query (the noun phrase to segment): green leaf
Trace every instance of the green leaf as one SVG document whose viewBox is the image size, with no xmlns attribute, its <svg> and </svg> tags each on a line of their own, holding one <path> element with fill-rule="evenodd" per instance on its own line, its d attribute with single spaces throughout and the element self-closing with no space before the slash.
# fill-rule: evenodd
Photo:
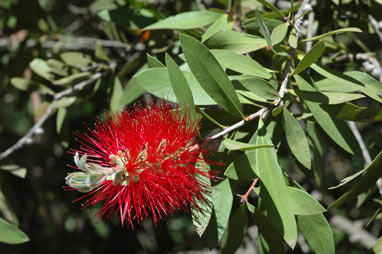
<svg viewBox="0 0 382 254">
<path fill-rule="evenodd" d="M 333 118 L 316 103 L 307 101 L 304 101 L 313 115 L 315 119 L 320 126 L 334 142 L 347 152 L 353 155 L 359 150 L 358 144 L 350 130 L 348 126 L 343 122 Z M 312 91 L 316 90 L 304 79 L 298 75 L 294 75 L 295 79 L 298 85 L 301 90 Z"/>
<path fill-rule="evenodd" d="M 135 82 L 144 89 L 150 93 L 160 98 L 163 98 L 170 101 L 175 102 L 177 101 L 175 94 L 172 88 L 171 83 L 168 72 L 166 68 L 151 68 L 138 73 L 134 77 Z M 216 103 L 204 90 L 191 72 L 182 71 L 187 80 L 193 95 L 195 105 L 216 105 Z"/>
<path fill-rule="evenodd" d="M 377 101 L 382 104 L 382 99 L 378 96 L 374 90 L 369 87 L 366 87 L 362 86 L 360 82 L 349 76 L 345 75 L 338 71 L 325 67 L 321 66 L 317 64 L 313 64 L 312 63 L 311 68 L 323 76 L 336 82 L 336 83 L 332 85 L 338 86 L 342 86 L 344 87 L 348 87 L 344 89 L 350 89 L 356 91 L 358 90 L 363 92 L 364 94 Z"/>
<path fill-rule="evenodd" d="M 273 147 L 273 145 L 272 144 L 260 145 L 256 145 L 240 142 L 228 139 L 224 139 L 222 143 L 227 149 L 232 150 L 246 151 L 260 148 Z"/>
<path fill-rule="evenodd" d="M 77 79 L 82 79 L 86 77 L 89 77 L 91 73 L 89 72 L 79 72 L 63 78 L 56 80 L 51 83 L 54 85 L 60 85 L 58 86 L 70 84 L 74 81 L 79 80 Z"/>
<path fill-rule="evenodd" d="M 349 93 L 361 91 L 359 85 L 350 83 L 350 86 L 348 83 L 344 82 L 335 82 L 333 79 L 325 78 L 315 82 L 316 86 L 318 87 L 320 91 L 334 92 Z"/>
<path fill-rule="evenodd" d="M 299 73 L 307 68 L 318 60 L 324 52 L 325 50 L 325 43 L 322 41 L 319 42 L 313 46 L 311 50 L 305 54 L 305 55 L 301 60 L 292 74 L 293 75 L 299 74 Z"/>
<path fill-rule="evenodd" d="M 138 83 L 135 79 L 130 79 L 122 93 L 119 104 L 123 107 L 129 104 L 139 98 L 145 91 Z"/>
<path fill-rule="evenodd" d="M 260 33 L 263 35 L 269 47 L 272 47 L 273 45 L 271 39 L 271 35 L 259 12 L 256 11 L 256 15 L 257 21 L 258 19 Z"/>
<path fill-rule="evenodd" d="M 300 97 L 305 100 L 306 100 L 323 104 L 338 104 L 362 98 L 366 97 L 365 96 L 361 94 L 348 93 L 332 92 L 323 92 L 313 91 L 295 90 L 295 93 Z"/>
<path fill-rule="evenodd" d="M 92 63 L 92 61 L 91 56 L 83 53 L 72 51 L 74 52 L 65 52 L 60 54 L 60 58 L 69 66 L 71 66 L 78 69 L 82 69 L 82 68 L 86 67 Z"/>
<path fill-rule="evenodd" d="M 208 39 L 214 35 L 218 32 L 226 28 L 227 26 L 227 20 L 228 16 L 227 15 L 223 15 L 217 19 L 207 30 L 202 36 L 202 40 L 200 41 L 204 42 Z"/>
<path fill-rule="evenodd" d="M 241 105 L 235 91 L 234 87 L 222 68 L 209 50 L 202 44 L 194 38 L 181 34 L 180 36 L 180 40 L 183 51 L 188 64 L 192 72 L 203 88 L 210 96 L 213 99 L 226 110 L 232 114 L 244 117 L 242 111 Z"/>
<path fill-rule="evenodd" d="M 373 248 L 373 250 L 375 254 L 379 254 L 382 253 L 382 237 L 381 237 L 374 243 Z"/>
<path fill-rule="evenodd" d="M 191 12 L 186 12 L 175 15 L 159 21 L 149 26 L 144 28 L 144 30 L 167 29 L 192 29 L 206 26 L 212 23 L 222 16 L 222 14 L 216 12 L 206 11 L 193 11 Z"/>
<path fill-rule="evenodd" d="M 149 66 L 151 67 L 149 68 L 165 68 L 165 67 L 159 60 L 148 54 L 146 54 Z"/>
<path fill-rule="evenodd" d="M 191 206 L 192 218 L 197 234 L 198 234 L 200 238 L 204 233 L 208 225 L 212 215 L 213 209 L 212 197 L 208 194 L 204 195 L 205 200 L 203 201 L 196 200 L 197 204 L 198 207 Z M 198 176 L 199 180 L 210 186 L 211 182 L 209 178 L 205 176 L 199 174 Z M 203 167 L 205 167 L 204 164 Z"/>
<path fill-rule="evenodd" d="M 314 37 L 308 38 L 301 40 L 301 42 L 304 42 L 318 40 L 327 36 L 335 35 L 338 34 L 346 32 L 362 32 L 362 30 L 358 28 L 354 27 L 347 27 L 349 28 L 344 28 L 331 31 L 327 33 L 315 36 Z"/>
<path fill-rule="evenodd" d="M 115 77 L 113 81 L 113 90 L 110 102 L 110 110 L 113 111 L 117 111 L 121 110 L 122 106 L 120 103 L 122 94 L 123 94 L 123 87 L 119 79 L 120 78 Z"/>
<path fill-rule="evenodd" d="M 220 240 L 228 224 L 229 219 L 232 207 L 233 196 L 229 180 L 228 178 L 221 182 L 212 189 L 213 195 L 213 201 L 215 214 L 216 218 L 218 235 L 218 239 Z"/>
<path fill-rule="evenodd" d="M 105 61 L 108 63 L 110 62 L 110 60 L 101 44 L 98 42 L 96 42 L 95 45 L 96 48 L 95 55 L 97 58 Z"/>
<path fill-rule="evenodd" d="M 256 61 L 251 58 L 231 51 L 225 50 L 211 50 L 211 52 L 217 60 L 222 66 L 235 71 L 241 73 L 258 77 L 266 79 L 271 79 L 271 74 L 267 70 Z"/>
<path fill-rule="evenodd" d="M 63 124 L 67 113 L 67 109 L 64 107 L 60 108 L 59 108 L 57 112 L 56 121 L 56 130 L 57 134 L 60 134 L 62 129 Z"/>
<path fill-rule="evenodd" d="M 247 98 L 255 101 L 267 103 L 267 102 L 270 103 L 270 101 L 266 101 L 268 100 L 264 98 L 249 91 L 239 90 L 237 90 L 238 95 L 243 96 L 245 98 Z"/>
<path fill-rule="evenodd" d="M 256 11 L 256 17 L 259 23 L 260 32 L 264 37 L 268 45 L 272 50 L 275 54 L 283 56 L 288 56 L 288 52 L 287 54 L 279 45 L 273 45 L 270 32 L 267 27 L 262 18 L 262 17 L 259 12 Z"/>
<path fill-rule="evenodd" d="M 272 32 L 271 37 L 271 41 L 272 45 L 276 45 L 283 41 L 288 31 L 288 27 L 289 27 L 288 23 L 283 23 L 275 27 L 275 28 Z"/>
<path fill-rule="evenodd" d="M 277 91 L 273 88 L 271 84 L 261 79 L 257 78 L 246 78 L 240 81 L 241 84 L 250 91 L 254 94 L 264 99 L 273 101 L 279 97 L 279 95 Z"/>
<path fill-rule="evenodd" d="M 269 248 L 269 253 L 276 254 L 285 254 L 281 236 L 272 224 L 272 223 L 266 215 L 258 209 L 251 205 L 252 204 L 247 203 L 248 209 L 252 214 L 252 217 L 254 221 L 258 228 L 259 235 L 264 238 Z"/>
<path fill-rule="evenodd" d="M 382 108 L 370 107 L 361 107 L 351 103 L 341 103 L 343 104 L 327 105 L 320 105 L 320 107 L 334 117 L 342 120 L 353 121 L 374 121 L 372 122 L 382 121 Z"/>
<path fill-rule="evenodd" d="M 47 63 L 42 59 L 38 58 L 36 58 L 31 61 L 29 65 L 29 66 L 32 70 L 34 72 L 41 77 L 47 80 L 52 81 L 54 78 L 54 76 L 51 69 Z"/>
<path fill-rule="evenodd" d="M 364 85 L 364 86 L 373 90 L 380 96 L 382 96 L 382 84 L 378 81 L 369 75 L 363 72 L 357 71 L 352 71 L 348 72 L 345 72 L 344 74 L 358 81 Z"/>
<path fill-rule="evenodd" d="M 241 245 L 246 234 L 248 226 L 248 213 L 246 205 L 242 204 L 236 211 L 233 215 L 229 222 L 228 226 L 222 238 L 221 243 L 221 253 L 229 253 L 227 254 L 235 253 L 236 251 Z"/>
<path fill-rule="evenodd" d="M 175 61 L 166 53 L 165 57 L 166 61 L 167 71 L 168 69 L 169 76 L 174 93 L 176 96 L 178 101 L 185 112 L 189 112 L 191 119 L 195 119 L 196 115 L 194 101 L 192 93 L 187 81 L 183 73 L 179 68 Z"/>
<path fill-rule="evenodd" d="M 256 0 L 261 3 L 276 13 L 285 19 L 285 15 L 276 7 L 272 4 L 268 2 L 265 0 Z"/>
<path fill-rule="evenodd" d="M 292 208 L 295 215 L 310 215 L 322 213 L 326 211 L 326 209 L 320 205 L 320 203 L 305 191 L 292 187 L 287 187 L 288 189 L 288 194 L 290 198 L 290 200 L 292 204 Z"/>
<path fill-rule="evenodd" d="M 221 31 L 217 33 L 209 39 L 204 42 L 206 46 L 211 49 L 223 49 L 232 51 L 241 54 L 250 52 L 258 50 L 263 48 L 267 46 L 267 43 L 264 38 L 261 37 L 230 30 L 226 31 Z"/>
<path fill-rule="evenodd" d="M 59 100 L 55 102 L 54 103 L 55 107 L 58 108 L 66 107 L 70 106 L 76 101 L 77 97 L 73 96 L 69 97 L 64 97 Z"/>
<path fill-rule="evenodd" d="M 67 76 L 68 74 L 68 67 L 63 62 L 53 58 L 49 58 L 51 59 L 46 60 L 46 62 L 50 68 L 51 72 L 52 72 L 57 75 L 62 76 Z"/>
<path fill-rule="evenodd" d="M 311 160 L 310 151 L 306 136 L 303 129 L 298 122 L 290 112 L 284 107 L 283 113 L 285 128 L 285 132 L 286 138 L 288 145 L 296 159 L 307 169 L 311 169 L 311 164 L 312 164 Z"/>
<path fill-rule="evenodd" d="M 54 91 L 42 84 L 38 82 L 19 77 L 12 77 L 10 81 L 12 85 L 18 89 L 23 91 L 27 91 L 30 89 L 32 90 L 37 89 L 38 92 L 42 94 L 46 94 L 53 95 L 56 93 Z"/>
<path fill-rule="evenodd" d="M 292 211 L 291 202 L 288 193 L 288 191 L 281 168 L 278 162 L 275 148 L 264 148 L 255 150 L 256 162 L 256 175 L 260 178 L 261 182 L 266 189 L 276 209 L 282 224 L 283 238 L 292 249 L 295 247 L 297 239 L 297 228 L 294 215 Z M 257 134 L 255 144 L 258 145 L 272 144 L 272 142 L 266 133 L 265 128 L 260 128 Z"/>
<path fill-rule="evenodd" d="M 29 239 L 27 235 L 15 226 L 11 224 L 4 220 L 5 219 L 0 218 L 0 242 L 1 242 L 9 244 L 19 244 L 24 243 L 29 241 Z"/>
<path fill-rule="evenodd" d="M 247 181 L 255 179 L 257 177 L 255 173 L 256 169 L 255 168 L 255 156 L 250 155 L 250 153 L 253 153 L 252 155 L 255 153 L 251 152 L 244 154 L 240 156 L 229 165 L 226 170 L 224 174 L 226 176 L 231 179 L 236 180 L 243 181 Z"/>
<path fill-rule="evenodd" d="M 16 176 L 21 178 L 25 178 L 25 177 L 27 173 L 27 169 L 23 167 L 21 167 L 17 165 L 1 165 L 0 168 L 1 169 L 5 171 L 7 171 L 12 174 Z"/>
<path fill-rule="evenodd" d="M 97 14 L 101 19 L 107 22 L 112 22 L 119 25 L 127 26 L 131 29 L 137 30 L 138 28 L 142 28 L 151 24 L 157 20 L 154 13 L 147 9 L 140 7 L 134 7 L 134 5 L 130 5 L 127 7 L 120 7 L 109 10 L 104 9 Z"/>
<path fill-rule="evenodd" d="M 379 178 L 382 177 L 382 171 L 380 170 L 382 166 L 382 152 L 380 152 L 375 158 L 372 162 L 367 168 L 363 170 L 364 173 L 355 186 L 354 186 L 348 191 L 331 204 L 327 209 L 331 209 L 338 206 L 348 200 L 356 197 L 360 194 L 367 191 L 368 189 L 372 187 Z M 358 176 L 358 174 L 356 174 L 353 178 Z"/>
<path fill-rule="evenodd" d="M 314 215 L 305 215 L 307 216 L 301 215 L 297 216 L 298 226 L 301 231 L 305 237 L 311 248 L 316 254 L 335 254 L 335 247 L 333 235 L 331 228 L 324 215 L 322 214 L 316 214 Z"/>
<path fill-rule="evenodd" d="M 260 26 L 257 18 L 252 18 L 245 21 L 244 20 L 243 27 L 247 30 L 254 30 L 258 31 L 260 28 Z M 271 30 L 280 25 L 284 23 L 276 19 L 272 19 L 266 18 L 263 17 L 262 19 L 265 25 Z"/>
</svg>

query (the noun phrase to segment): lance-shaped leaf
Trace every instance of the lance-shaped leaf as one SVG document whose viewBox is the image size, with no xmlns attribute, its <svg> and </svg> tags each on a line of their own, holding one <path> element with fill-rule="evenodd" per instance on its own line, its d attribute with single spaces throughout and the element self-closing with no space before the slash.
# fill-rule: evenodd
<svg viewBox="0 0 382 254">
<path fill-rule="evenodd" d="M 257 18 L 250 18 L 252 19 L 245 20 L 242 25 L 247 30 L 254 30 L 258 31 L 260 28 L 259 22 L 258 22 Z M 264 18 L 262 19 L 265 25 L 271 30 L 280 25 L 284 23 L 283 22 L 276 19 L 271 19 L 262 17 Z"/>
<path fill-rule="evenodd" d="M 246 205 L 242 204 L 236 211 L 233 215 L 229 222 L 228 226 L 222 238 L 221 243 L 221 253 L 225 253 L 229 254 L 231 253 L 235 253 L 236 251 L 241 245 L 246 234 L 248 226 L 248 213 Z"/>
<path fill-rule="evenodd" d="M 165 68 L 165 67 L 159 60 L 152 56 L 148 54 L 147 55 L 146 54 L 148 63 L 151 68 L 163 68 L 161 67 Z"/>
<path fill-rule="evenodd" d="M 150 93 L 160 98 L 163 98 L 170 101 L 175 102 L 177 101 L 175 94 L 172 88 L 171 83 L 168 72 L 166 68 L 151 68 L 138 73 L 134 76 L 134 80 L 144 89 Z M 189 86 L 193 94 L 194 102 L 197 105 L 216 105 L 216 103 L 206 92 L 201 86 L 192 73 L 186 71 L 182 71 L 187 80 Z"/>
<path fill-rule="evenodd" d="M 144 28 L 144 30 L 169 29 L 192 29 L 209 25 L 219 18 L 220 18 L 222 14 L 216 12 L 206 11 L 194 11 L 190 12 L 186 12 L 175 15 L 159 21 Z"/>
<path fill-rule="evenodd" d="M 224 139 L 222 143 L 227 149 L 232 150 L 246 151 L 255 149 L 268 147 L 273 147 L 273 144 L 259 145 L 250 144 L 236 141 L 228 139 Z"/>
<path fill-rule="evenodd" d="M 240 32 L 230 30 L 228 31 L 221 31 L 216 34 L 204 42 L 206 46 L 211 49 L 223 49 L 232 51 L 241 54 L 250 52 L 258 50 L 263 48 L 267 46 L 267 43 L 264 38 Z"/>
<path fill-rule="evenodd" d="M 216 102 L 226 110 L 234 115 L 237 115 L 243 117 L 242 109 L 238 97 L 232 84 L 222 68 L 209 50 L 202 44 L 194 38 L 181 34 L 180 36 L 180 40 L 183 51 L 188 64 L 192 72 L 203 88 Z"/>
<path fill-rule="evenodd" d="M 258 77 L 266 79 L 271 79 L 271 74 L 265 68 L 256 61 L 248 57 L 231 51 L 225 50 L 211 50 L 211 52 L 218 61 L 222 66 L 235 71 L 241 73 Z"/>
<path fill-rule="evenodd" d="M 344 74 L 353 78 L 361 83 L 366 87 L 370 88 L 376 92 L 379 96 L 382 96 L 382 84 L 378 81 L 366 73 L 358 71 L 352 71 L 348 72 L 345 72 Z"/>
<path fill-rule="evenodd" d="M 0 219 L 0 242 L 6 243 L 9 244 L 19 244 L 24 243 L 29 241 L 29 239 L 27 235 L 15 226 L 9 223 L 5 220 L 1 218 Z"/>
<path fill-rule="evenodd" d="M 247 203 L 248 209 L 251 213 L 254 221 L 258 228 L 259 234 L 260 237 L 264 239 L 266 243 L 269 250 L 269 253 L 277 254 L 281 254 L 285 253 L 284 248 L 282 243 L 282 239 L 280 235 L 272 224 L 272 223 L 266 215 L 258 209 L 251 205 L 252 204 Z"/>
<path fill-rule="evenodd" d="M 113 81 L 113 91 L 110 102 L 110 110 L 113 111 L 117 111 L 121 109 L 122 109 L 123 105 L 120 104 L 121 98 L 123 94 L 123 87 L 119 79 L 120 78 L 115 77 Z"/>
<path fill-rule="evenodd" d="M 275 207 L 282 224 L 280 227 L 284 239 L 292 249 L 294 248 L 297 240 L 297 230 L 296 221 L 292 209 L 287 187 L 284 178 L 282 171 L 277 159 L 277 154 L 275 148 L 264 148 L 260 149 L 256 149 L 254 153 L 256 157 L 256 173 L 269 195 Z M 261 128 L 258 132 L 256 137 L 255 144 L 258 145 L 273 144 L 266 132 L 265 128 Z"/>
<path fill-rule="evenodd" d="M 381 171 L 382 163 L 382 152 L 380 152 L 372 162 L 364 171 L 365 172 L 359 180 L 356 185 L 352 187 L 352 188 L 331 204 L 327 209 L 331 209 L 338 206 L 344 202 L 355 197 L 360 194 L 367 191 L 370 187 L 374 186 L 374 185 L 379 178 L 382 177 L 382 169 Z M 355 177 L 359 176 L 357 174 Z"/>
<path fill-rule="evenodd" d="M 254 94 L 258 96 L 263 99 L 272 100 L 272 101 L 278 98 L 279 96 L 278 92 L 273 88 L 271 84 L 266 81 L 263 80 L 258 78 L 246 78 L 241 80 L 240 79 L 240 83 L 246 88 Z"/>
<path fill-rule="evenodd" d="M 361 154 L 361 152 L 358 143 L 355 138 L 348 126 L 343 122 L 332 118 L 327 112 L 322 109 L 318 103 L 308 101 L 304 101 L 313 115 L 315 119 L 320 126 L 334 142 L 347 152 L 351 154 Z M 300 89 L 310 91 L 316 91 L 306 80 L 298 75 L 295 75 L 294 77 Z"/>
<path fill-rule="evenodd" d="M 302 190 L 292 187 L 288 187 L 288 194 L 290 198 L 292 205 L 292 207 L 294 214 L 299 215 L 309 215 L 322 213 L 326 211 L 326 209 L 321 206 L 319 202 L 306 192 Z"/>
<path fill-rule="evenodd" d="M 373 88 L 366 86 L 362 86 L 362 83 L 361 83 L 357 80 L 347 75 L 345 75 L 338 71 L 313 63 L 310 67 L 314 70 L 316 71 L 323 76 L 331 80 L 336 82 L 335 85 L 338 86 L 347 87 L 344 89 L 349 89 L 354 91 L 358 90 L 362 92 L 366 95 L 382 104 L 382 98 L 378 96 L 378 95 Z"/>
<path fill-rule="evenodd" d="M 349 101 L 356 100 L 362 98 L 366 97 L 365 96 L 361 94 L 351 93 L 329 92 L 308 91 L 300 90 L 295 90 L 296 95 L 297 95 L 303 99 L 322 104 L 338 104 L 343 103 Z"/>
<path fill-rule="evenodd" d="M 189 111 L 191 119 L 194 119 L 196 115 L 195 107 L 192 93 L 187 81 L 183 73 L 179 68 L 175 61 L 166 53 L 165 60 L 166 58 L 166 64 L 170 79 L 172 87 L 177 99 L 184 111 Z"/>
<path fill-rule="evenodd" d="M 247 181 L 255 179 L 257 177 L 255 171 L 256 171 L 255 160 L 255 155 L 253 151 L 251 151 L 240 156 L 229 165 L 226 170 L 224 174 L 226 176 L 234 180 Z M 249 154 L 253 152 L 252 156 Z"/>
<path fill-rule="evenodd" d="M 313 215 L 309 215 L 305 216 L 303 215 L 297 216 L 298 226 L 301 231 L 302 232 L 313 251 L 318 254 L 335 254 L 335 248 L 333 234 L 330 226 L 323 214 L 315 214 Z"/>
<path fill-rule="evenodd" d="M 325 49 L 325 43 L 322 41 L 320 41 L 312 47 L 312 48 L 301 60 L 292 74 L 293 75 L 295 75 L 299 73 L 307 68 L 312 64 L 316 62 L 321 56 L 324 53 Z"/>
<path fill-rule="evenodd" d="M 217 19 L 207 30 L 202 36 L 202 42 L 206 41 L 208 39 L 214 35 L 218 32 L 226 28 L 227 26 L 227 20 L 228 16 L 227 15 L 223 15 Z"/>
<path fill-rule="evenodd" d="M 290 112 L 284 107 L 283 113 L 285 128 L 285 133 L 288 145 L 296 159 L 307 169 L 311 169 L 311 157 L 309 147 L 306 136 L 303 129 L 298 122 Z"/>
<path fill-rule="evenodd" d="M 272 43 L 271 36 L 269 30 L 263 20 L 261 15 L 256 11 L 256 17 L 259 23 L 259 26 L 261 34 L 263 35 L 268 45 L 272 50 L 275 53 L 279 55 L 285 56 L 289 56 L 288 55 L 279 45 L 275 45 Z"/>
<path fill-rule="evenodd" d="M 216 219 L 218 235 L 218 239 L 220 240 L 228 224 L 229 219 L 232 207 L 233 196 L 229 180 L 228 178 L 213 187 L 213 202 Z"/>
<path fill-rule="evenodd" d="M 320 105 L 322 109 L 323 109 L 327 112 L 332 116 L 339 119 L 351 121 L 374 121 L 372 122 L 382 121 L 382 108 L 378 107 L 361 107 L 357 105 L 350 103 L 341 103 L 343 104 L 327 105 Z"/>
<path fill-rule="evenodd" d="M 201 237 L 204 233 L 210 221 L 213 210 L 213 206 L 212 199 L 211 195 L 207 194 L 208 195 L 204 195 L 205 200 L 201 201 L 197 199 L 197 207 L 192 206 L 191 208 L 193 224 L 194 224 L 197 234 Z M 209 178 L 205 176 L 199 174 L 198 176 L 199 180 L 210 186 L 211 182 Z M 203 165 L 203 169 L 204 168 L 209 166 L 203 163 L 196 165 L 198 166 Z M 201 156 L 201 161 L 205 159 Z"/>
<path fill-rule="evenodd" d="M 272 45 L 275 45 L 280 43 L 285 37 L 288 31 L 288 27 L 289 27 L 288 23 L 283 23 L 279 25 L 272 31 L 271 38 Z"/>
</svg>

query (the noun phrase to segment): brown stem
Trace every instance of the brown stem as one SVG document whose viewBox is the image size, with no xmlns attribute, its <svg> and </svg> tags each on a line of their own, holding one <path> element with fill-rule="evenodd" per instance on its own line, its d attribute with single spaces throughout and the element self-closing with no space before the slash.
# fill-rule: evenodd
<svg viewBox="0 0 382 254">
<path fill-rule="evenodd" d="M 241 201 L 240 201 L 241 203 L 248 202 L 248 197 L 251 192 L 254 188 L 259 179 L 260 178 L 255 178 L 252 183 L 250 187 L 245 194 L 241 196 Z"/>
</svg>

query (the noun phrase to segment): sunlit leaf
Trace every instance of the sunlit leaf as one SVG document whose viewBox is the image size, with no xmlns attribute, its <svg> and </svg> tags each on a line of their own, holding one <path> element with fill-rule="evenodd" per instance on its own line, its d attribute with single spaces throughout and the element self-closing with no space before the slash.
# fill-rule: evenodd
<svg viewBox="0 0 382 254">
<path fill-rule="evenodd" d="M 206 11 L 193 11 L 191 12 L 186 12 L 178 14 L 174 16 L 169 17 L 159 21 L 144 28 L 144 30 L 167 29 L 192 29 L 209 25 L 222 16 L 223 15 L 216 12 Z"/>
<path fill-rule="evenodd" d="M 185 57 L 192 72 L 202 87 L 209 95 L 213 99 L 226 110 L 234 115 L 243 116 L 241 105 L 235 91 L 234 87 L 222 68 L 209 50 L 202 44 L 194 38 L 181 34 L 180 36 L 180 40 Z"/>
</svg>

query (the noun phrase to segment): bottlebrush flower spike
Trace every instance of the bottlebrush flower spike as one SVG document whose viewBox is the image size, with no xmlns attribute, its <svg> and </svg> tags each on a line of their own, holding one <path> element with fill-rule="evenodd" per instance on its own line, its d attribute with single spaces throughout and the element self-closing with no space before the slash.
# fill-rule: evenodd
<svg viewBox="0 0 382 254">
<path fill-rule="evenodd" d="M 126 222 L 133 226 L 134 221 L 141 223 L 144 218 L 151 216 L 155 224 L 164 217 L 180 209 L 188 211 L 190 205 L 196 207 L 198 201 L 206 202 L 205 196 L 210 194 L 209 185 L 200 180 L 201 176 L 213 177 L 201 157 L 206 155 L 206 150 L 197 144 L 198 120 L 190 122 L 185 114 L 183 117 L 180 111 L 168 104 L 164 103 L 160 105 L 156 104 L 147 107 L 136 106 L 132 111 L 128 110 L 107 116 L 106 121 L 100 121 L 95 124 L 94 130 L 89 129 L 90 134 L 77 134 L 82 145 L 74 157 L 75 163 L 80 171 L 70 173 L 66 178 L 66 183 L 71 187 L 81 192 L 90 192 L 79 199 L 88 198 L 84 203 L 85 207 L 94 205 L 103 201 L 102 209 L 97 213 L 101 217 L 111 217 L 119 212 L 122 224 Z"/>
</svg>

